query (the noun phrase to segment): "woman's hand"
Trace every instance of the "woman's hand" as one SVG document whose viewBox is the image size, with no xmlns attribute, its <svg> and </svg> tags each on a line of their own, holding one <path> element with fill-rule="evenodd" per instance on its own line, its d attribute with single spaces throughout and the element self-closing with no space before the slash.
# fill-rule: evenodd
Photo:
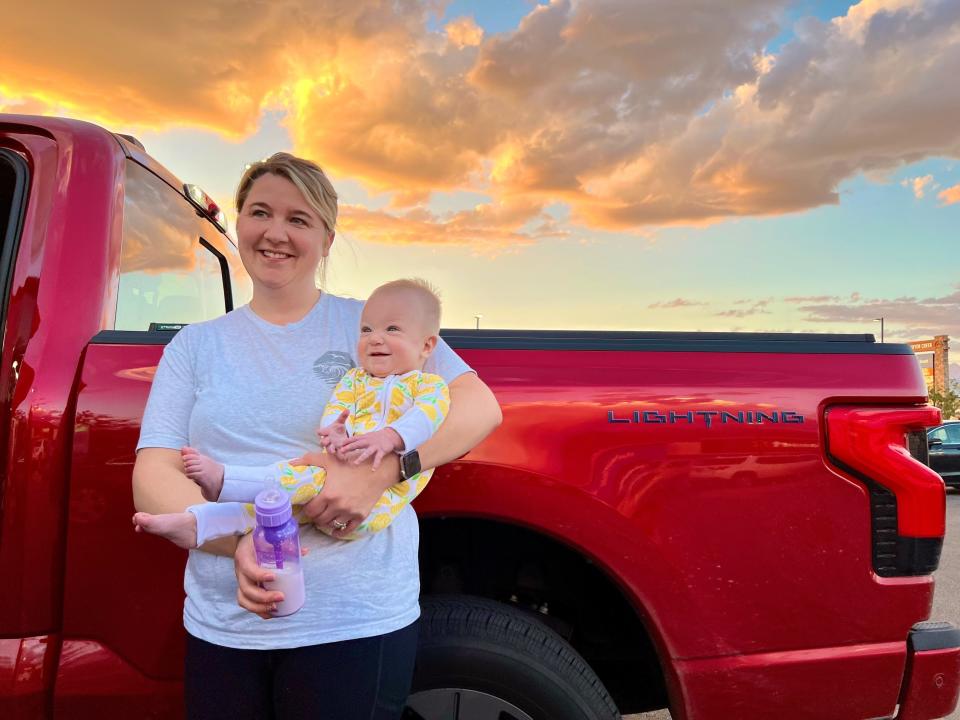
<svg viewBox="0 0 960 720">
<path fill-rule="evenodd" d="M 237 600 L 240 606 L 264 619 L 271 619 L 270 612 L 276 609 L 277 604 L 284 599 L 283 593 L 276 591 L 264 589 L 260 584 L 274 580 L 273 573 L 260 567 L 257 563 L 253 544 L 252 535 L 248 533 L 240 539 L 234 554 L 235 571 L 238 583 Z"/>
<path fill-rule="evenodd" d="M 394 455 L 385 456 L 379 468 L 373 472 L 369 465 L 356 466 L 342 461 L 331 454 L 310 454 L 310 459 L 326 469 L 326 477 L 322 491 L 303 507 L 303 513 L 318 527 L 325 527 L 333 530 L 333 536 L 340 538 L 350 534 L 369 514 L 386 489 L 400 481 L 398 458 Z"/>
</svg>

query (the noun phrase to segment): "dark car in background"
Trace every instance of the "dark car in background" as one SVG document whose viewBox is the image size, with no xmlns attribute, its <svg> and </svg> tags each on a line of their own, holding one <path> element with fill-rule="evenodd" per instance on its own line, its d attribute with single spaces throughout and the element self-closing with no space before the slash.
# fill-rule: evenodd
<svg viewBox="0 0 960 720">
<path fill-rule="evenodd" d="M 941 475 L 947 487 L 960 489 L 960 421 L 951 421 L 930 429 L 927 434 L 929 453 L 929 461 L 931 468 Z"/>
</svg>

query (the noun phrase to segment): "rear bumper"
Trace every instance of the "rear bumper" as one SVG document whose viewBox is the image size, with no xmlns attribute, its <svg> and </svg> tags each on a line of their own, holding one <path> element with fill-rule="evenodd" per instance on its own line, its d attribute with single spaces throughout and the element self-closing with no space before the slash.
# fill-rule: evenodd
<svg viewBox="0 0 960 720">
<path fill-rule="evenodd" d="M 894 717 L 898 720 L 934 720 L 950 714 L 956 706 L 960 687 L 960 632 L 947 623 L 921 623 L 912 630 L 908 641 L 811 649 L 677 661 L 674 666 L 683 690 L 683 710 L 674 714 L 684 720 L 714 720 L 718 718 L 736 718 L 740 720 L 862 720 Z"/>
<path fill-rule="evenodd" d="M 900 705 L 896 720 L 931 720 L 949 715 L 956 708 L 960 691 L 960 631 L 949 623 L 935 622 L 924 622 L 913 627 L 908 642 L 908 651 L 905 674 L 900 696 Z"/>
</svg>

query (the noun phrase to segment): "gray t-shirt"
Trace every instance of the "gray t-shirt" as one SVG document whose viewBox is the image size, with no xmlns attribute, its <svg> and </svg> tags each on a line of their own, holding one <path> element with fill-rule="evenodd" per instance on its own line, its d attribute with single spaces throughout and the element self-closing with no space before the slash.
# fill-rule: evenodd
<svg viewBox="0 0 960 720">
<path fill-rule="evenodd" d="M 305 449 L 318 447 L 315 431 L 335 383 L 347 369 L 355 366 L 362 302 L 324 294 L 311 311 L 299 321 L 282 327 L 263 320 L 246 305 L 217 319 L 184 327 L 165 348 L 146 406 L 138 446 L 178 449 L 187 444 L 219 461 L 254 466 L 300 455 Z M 265 621 L 237 605 L 233 559 L 191 550 L 185 572 L 184 626 L 193 636 L 222 646 L 250 649 L 279 649 L 374 636 L 403 628 L 419 616 L 418 525 L 414 510 L 407 505 L 387 529 L 356 541 L 338 541 L 307 525 L 301 527 L 301 542 L 310 552 L 304 559 L 307 602 L 295 615 Z M 449 382 L 470 369 L 442 340 L 424 368 Z"/>
</svg>

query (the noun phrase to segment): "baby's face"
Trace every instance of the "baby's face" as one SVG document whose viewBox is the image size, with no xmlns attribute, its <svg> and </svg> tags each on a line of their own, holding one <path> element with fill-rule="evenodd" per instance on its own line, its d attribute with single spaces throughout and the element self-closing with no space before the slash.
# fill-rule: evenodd
<svg viewBox="0 0 960 720">
<path fill-rule="evenodd" d="M 422 309 L 414 294 L 401 290 L 375 292 L 366 303 L 361 316 L 361 329 L 358 351 L 361 366 L 370 374 L 379 377 L 422 369 L 423 364 L 434 348 L 438 337 L 426 330 Z"/>
</svg>

